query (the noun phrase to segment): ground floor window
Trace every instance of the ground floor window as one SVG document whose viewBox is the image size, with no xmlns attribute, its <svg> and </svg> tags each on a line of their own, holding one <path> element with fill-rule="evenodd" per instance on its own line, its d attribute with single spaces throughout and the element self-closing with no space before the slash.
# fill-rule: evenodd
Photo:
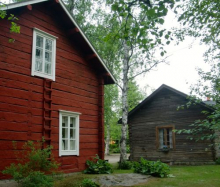
<svg viewBox="0 0 220 187">
<path fill-rule="evenodd" d="M 175 133 L 173 132 L 174 128 L 174 126 L 159 126 L 161 127 L 156 127 L 156 137 L 157 149 L 171 149 L 175 148 Z"/>
<path fill-rule="evenodd" d="M 79 117 L 80 113 L 65 111 L 59 111 L 59 156 L 66 155 L 79 155 Z"/>
</svg>

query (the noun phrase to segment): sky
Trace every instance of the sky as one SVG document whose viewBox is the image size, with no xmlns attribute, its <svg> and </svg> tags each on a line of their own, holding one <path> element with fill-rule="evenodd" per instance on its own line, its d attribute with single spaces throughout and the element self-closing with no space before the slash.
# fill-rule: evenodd
<svg viewBox="0 0 220 187">
<path fill-rule="evenodd" d="M 171 56 L 168 57 L 167 60 L 169 64 L 160 64 L 153 70 L 148 73 L 144 76 L 140 76 L 137 80 L 139 86 L 143 89 L 147 84 L 149 87 L 147 91 L 148 96 L 152 91 L 150 90 L 159 88 L 163 84 L 170 86 L 184 93 L 189 94 L 190 90 L 190 86 L 196 83 L 199 78 L 199 76 L 196 70 L 198 67 L 208 71 L 210 69 L 209 65 L 204 62 L 203 54 L 205 51 L 206 47 L 199 45 L 197 41 L 192 47 L 189 47 L 190 43 L 193 40 L 189 38 L 178 46 L 169 46 L 167 51 Z"/>
<path fill-rule="evenodd" d="M 155 90 L 163 84 L 170 86 L 186 94 L 190 94 L 190 86 L 196 83 L 199 78 L 196 68 L 201 68 L 206 71 L 210 70 L 210 66 L 204 62 L 203 55 L 207 48 L 207 47 L 199 44 L 199 40 L 196 40 L 193 38 L 188 37 L 186 40 L 178 45 L 171 44 L 166 47 L 168 57 L 167 60 L 169 64 L 160 64 L 153 70 L 149 72 L 144 76 L 141 76 L 136 79 L 141 89 L 144 89 L 148 84 L 149 88 L 146 91 L 148 95 L 152 93 L 152 90 Z M 173 13 L 171 11 L 165 20 L 164 28 L 168 28 L 176 27 L 178 24 Z"/>
</svg>

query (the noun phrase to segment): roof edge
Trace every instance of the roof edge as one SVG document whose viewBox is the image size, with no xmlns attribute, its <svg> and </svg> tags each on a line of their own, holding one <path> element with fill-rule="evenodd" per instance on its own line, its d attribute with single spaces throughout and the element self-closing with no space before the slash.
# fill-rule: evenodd
<svg viewBox="0 0 220 187">
<path fill-rule="evenodd" d="M 128 113 L 128 117 L 134 113 L 148 101 L 153 97 L 161 90 L 165 88 L 173 92 L 174 92 L 179 95 L 186 98 L 186 100 L 189 95 L 186 94 L 171 87 L 166 85 L 167 84 L 162 84 L 160 87 L 153 92 L 140 103 L 133 109 Z M 214 109 L 205 103 L 203 102 L 199 103 L 198 104 L 203 106 L 211 110 L 212 110 Z M 122 124 L 122 119 L 121 117 L 118 121 L 118 124 Z"/>
</svg>

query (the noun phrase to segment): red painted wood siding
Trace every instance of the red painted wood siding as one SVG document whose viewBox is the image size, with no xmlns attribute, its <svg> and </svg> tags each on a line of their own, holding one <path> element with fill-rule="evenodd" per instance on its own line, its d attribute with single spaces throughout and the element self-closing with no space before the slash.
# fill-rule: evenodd
<svg viewBox="0 0 220 187">
<path fill-rule="evenodd" d="M 53 152 L 56 160 L 61 163 L 61 169 L 66 172 L 82 171 L 85 167 L 85 161 L 89 158 L 99 153 L 103 157 L 103 101 L 103 81 L 100 75 L 92 69 L 85 57 L 84 52 L 79 50 L 74 42 L 68 37 L 66 28 L 58 24 L 52 16 L 54 13 L 50 10 L 38 5 L 34 5 L 32 11 L 22 8 L 22 13 L 18 14 L 19 19 L 18 23 L 21 27 L 21 33 L 12 35 L 8 32 L 10 24 L 4 20 L 0 20 L 0 172 L 11 163 L 15 161 L 14 152 L 12 148 L 12 141 L 18 141 L 18 148 L 21 149 L 22 143 L 28 140 L 41 140 L 42 136 L 43 94 L 43 78 L 31 76 L 31 69 L 33 28 L 35 27 L 51 34 L 57 37 L 56 60 L 56 80 L 53 84 L 52 101 L 52 144 L 54 148 Z M 59 114 L 58 110 L 66 110 L 81 113 L 80 118 L 80 156 L 66 156 L 58 157 L 59 147 Z M 13 37 L 16 43 L 9 43 L 8 39 Z M 1 173 L 0 179 L 6 178 Z"/>
</svg>

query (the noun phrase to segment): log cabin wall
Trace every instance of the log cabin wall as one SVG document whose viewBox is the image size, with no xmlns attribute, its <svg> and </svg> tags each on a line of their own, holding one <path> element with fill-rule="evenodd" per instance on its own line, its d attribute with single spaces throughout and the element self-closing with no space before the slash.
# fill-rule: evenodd
<svg viewBox="0 0 220 187">
<path fill-rule="evenodd" d="M 87 59 L 82 47 L 78 49 L 78 44 L 71 40 L 74 36 L 69 36 L 68 30 L 62 20 L 55 20 L 56 16 L 59 17 L 59 12 L 55 12 L 46 5 L 37 4 L 30 10 L 25 7 L 20 8 L 13 12 L 19 19 L 18 23 L 21 27 L 21 33 L 12 35 L 9 31 L 10 23 L 5 20 L 0 20 L 0 172 L 11 163 L 16 162 L 16 159 L 12 145 L 12 141 L 17 141 L 19 151 L 24 142 L 28 140 L 42 140 L 42 128 L 44 108 L 43 105 L 44 83 L 44 78 L 31 75 L 32 44 L 33 38 L 33 28 L 35 27 L 55 36 L 58 37 L 56 45 L 56 73 L 55 80 L 52 84 L 51 129 L 51 144 L 53 147 L 53 153 L 55 158 L 61 165 L 60 169 L 66 173 L 85 170 L 85 161 L 96 154 L 100 154 L 103 158 L 104 148 L 98 145 L 104 143 L 103 136 L 103 82 L 101 74 L 95 70 Z M 79 130 L 80 135 L 79 156 L 63 156 L 59 157 L 59 110 L 63 110 L 81 113 L 80 117 Z M 9 38 L 14 38 L 16 42 L 12 43 L 7 42 Z M 0 180 L 6 177 L 0 173 Z"/>
<path fill-rule="evenodd" d="M 168 152 L 164 152 L 158 149 L 157 150 L 156 131 L 156 127 L 169 126 L 174 126 L 177 130 L 186 128 L 196 120 L 205 118 L 205 116 L 201 114 L 201 111 L 208 109 L 200 105 L 189 107 L 191 108 L 177 111 L 177 106 L 184 105 L 187 101 L 184 97 L 177 94 L 165 88 L 160 91 L 152 98 L 141 107 L 133 114 L 129 118 L 129 128 L 130 144 L 131 154 L 130 159 L 138 161 L 142 157 L 147 159 L 156 161 L 159 160 L 169 163 L 174 164 L 196 164 L 213 163 L 213 151 L 209 148 L 210 142 L 197 142 L 187 139 L 188 135 L 184 134 L 175 134 L 175 145 L 173 149 Z"/>
</svg>

